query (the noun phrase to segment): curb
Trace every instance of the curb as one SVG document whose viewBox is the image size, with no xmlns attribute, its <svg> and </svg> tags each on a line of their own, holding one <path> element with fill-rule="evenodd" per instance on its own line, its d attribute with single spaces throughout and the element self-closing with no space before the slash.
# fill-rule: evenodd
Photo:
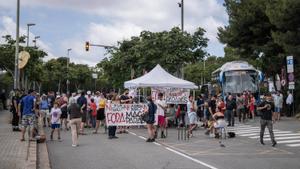
<svg viewBox="0 0 300 169">
<path fill-rule="evenodd" d="M 23 169 L 37 169 L 37 142 L 35 141 L 31 141 L 29 144 L 28 151 L 28 155 L 27 159 L 25 163 L 25 168 Z"/>
<path fill-rule="evenodd" d="M 38 158 L 37 169 L 51 169 L 50 161 L 49 158 L 48 147 L 46 141 L 48 139 L 45 139 L 45 142 L 41 143 L 38 144 Z M 42 135 L 46 137 L 46 135 L 43 127 L 41 126 L 43 125 L 39 125 L 39 130 L 41 137 Z"/>
</svg>

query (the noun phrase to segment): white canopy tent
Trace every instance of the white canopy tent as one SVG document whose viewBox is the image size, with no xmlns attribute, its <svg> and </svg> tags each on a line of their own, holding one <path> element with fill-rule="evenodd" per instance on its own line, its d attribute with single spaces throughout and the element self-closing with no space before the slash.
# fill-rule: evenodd
<svg viewBox="0 0 300 169">
<path fill-rule="evenodd" d="M 148 87 L 155 87 L 174 88 L 193 89 L 199 88 L 192 82 L 190 82 L 176 77 L 170 74 L 166 71 L 158 64 L 155 68 L 154 68 L 148 73 L 138 78 L 128 81 L 125 82 L 124 85 L 125 88 L 129 88 Z"/>
</svg>

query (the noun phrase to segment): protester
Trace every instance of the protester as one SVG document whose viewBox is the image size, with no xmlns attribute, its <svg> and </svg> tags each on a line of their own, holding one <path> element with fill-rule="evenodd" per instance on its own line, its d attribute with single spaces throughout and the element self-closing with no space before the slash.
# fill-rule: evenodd
<svg viewBox="0 0 300 169">
<path fill-rule="evenodd" d="M 256 101 L 254 96 L 252 95 L 254 94 L 250 94 L 250 97 L 249 102 L 250 100 L 249 105 L 249 110 L 251 114 L 253 122 L 255 119 L 255 109 Z"/>
<path fill-rule="evenodd" d="M 28 95 L 22 98 L 19 105 L 18 109 L 19 111 L 19 116 L 23 115 L 22 116 L 22 124 L 21 141 L 25 141 L 24 135 L 25 135 L 26 128 L 29 126 L 31 129 L 31 136 L 30 140 L 34 140 L 35 131 L 34 127 L 36 121 L 35 106 L 34 108 L 35 102 L 35 93 L 34 91 L 30 89 L 28 92 Z"/>
<path fill-rule="evenodd" d="M 239 122 L 243 122 L 244 124 L 246 117 L 246 110 L 245 103 L 246 101 L 244 95 L 242 96 L 239 94 L 237 94 L 236 103 L 237 107 L 237 111 Z"/>
<path fill-rule="evenodd" d="M 40 116 L 41 120 L 40 121 L 42 126 L 45 127 L 46 127 L 46 120 L 48 123 L 49 128 L 50 126 L 50 118 L 49 113 L 50 115 L 49 110 L 49 105 L 46 95 L 43 94 L 42 97 L 42 99 L 40 103 Z"/>
<path fill-rule="evenodd" d="M 155 105 L 151 97 L 152 96 L 148 96 L 147 98 L 148 104 L 147 115 L 148 116 L 147 119 L 146 123 L 147 123 L 148 136 L 149 136 L 147 140 L 145 141 L 148 142 L 154 142 L 155 140 L 155 130 L 154 125 L 155 119 L 155 115 L 157 108 L 156 103 Z"/>
<path fill-rule="evenodd" d="M 115 126 L 108 126 L 108 137 L 109 135 L 108 139 L 117 139 L 118 137 L 116 135 L 116 131 L 117 127 Z M 110 97 L 109 95 L 107 103 L 110 104 L 112 103 L 117 104 L 118 100 L 117 102 L 117 98 L 116 96 L 113 100 L 111 95 Z"/>
<path fill-rule="evenodd" d="M 271 140 L 272 141 L 272 145 L 273 147 L 277 144 L 274 137 L 273 128 L 273 120 L 272 118 L 274 110 L 274 104 L 272 103 L 272 99 L 270 95 L 266 95 L 262 103 L 259 105 L 257 109 L 260 111 L 261 111 L 261 118 L 260 123 L 261 127 L 260 132 L 260 142 L 263 146 L 264 145 L 264 141 L 263 139 L 264 135 L 265 127 L 267 127 L 269 131 Z"/>
<path fill-rule="evenodd" d="M 203 121 L 204 113 L 203 115 L 204 105 L 204 100 L 202 96 L 200 94 L 197 98 L 197 103 L 196 101 L 197 105 L 197 116 L 199 117 L 199 121 Z"/>
<path fill-rule="evenodd" d="M 60 119 L 61 117 L 61 129 L 63 128 L 63 124 L 65 126 L 65 130 L 67 130 L 68 132 L 69 129 L 67 125 L 68 121 L 67 122 L 68 114 L 67 110 L 68 102 L 68 98 L 66 94 L 62 94 L 62 96 L 59 101 L 60 108 L 62 113 Z"/>
<path fill-rule="evenodd" d="M 187 104 L 187 111 L 189 122 L 188 136 L 190 137 L 194 136 L 193 135 L 192 131 L 198 126 L 196 124 L 197 120 L 197 115 L 195 111 L 193 96 L 189 96 L 189 100 Z"/>
<path fill-rule="evenodd" d="M 166 138 L 166 135 L 164 133 L 166 127 L 165 124 L 165 112 L 167 108 L 167 104 L 166 103 L 163 99 L 163 93 L 159 93 L 158 96 L 158 100 L 155 101 L 155 103 L 157 106 L 158 122 L 158 124 L 161 130 L 161 138 Z M 156 132 L 157 134 L 157 131 Z"/>
<path fill-rule="evenodd" d="M 234 112 L 236 109 L 236 103 L 233 99 L 233 97 L 234 96 L 230 95 L 229 94 L 228 99 L 226 103 L 226 111 L 225 113 L 227 117 L 228 125 L 226 126 L 234 126 L 234 123 L 235 119 L 234 121 L 235 115 L 234 117 Z"/>
<path fill-rule="evenodd" d="M 288 95 L 286 100 L 287 110 L 287 115 L 286 113 L 287 117 L 291 117 L 293 112 L 293 103 L 294 101 L 292 93 L 289 91 L 288 90 Z"/>
<path fill-rule="evenodd" d="M 214 114 L 216 111 L 217 104 L 216 103 L 216 97 L 218 96 L 213 95 L 210 100 L 208 104 L 209 104 L 209 110 L 211 114 Z"/>
<path fill-rule="evenodd" d="M 216 113 L 212 115 L 212 122 L 208 129 L 205 133 L 207 136 L 210 133 L 214 133 L 216 138 L 219 138 L 219 132 L 218 134 L 217 129 L 224 128 L 226 125 L 226 123 L 224 115 L 217 107 L 216 112 Z"/>
<path fill-rule="evenodd" d="M 97 107 L 95 103 L 93 98 L 92 97 L 90 105 L 91 113 L 91 123 L 93 128 L 97 127 L 96 126 L 96 121 L 97 111 Z"/>
<path fill-rule="evenodd" d="M 56 130 L 58 135 L 58 139 L 59 141 L 61 140 L 60 133 L 60 123 L 61 125 L 60 121 L 61 115 L 62 113 L 60 107 L 59 109 L 59 104 L 60 103 L 56 102 L 55 101 L 54 106 L 51 110 L 51 125 L 52 131 L 51 129 L 50 139 L 53 140 L 53 135 L 55 130 Z"/>
<path fill-rule="evenodd" d="M 120 103 L 123 104 L 129 104 L 133 101 L 132 100 L 129 96 L 128 97 L 129 91 L 126 89 L 123 94 L 123 95 L 120 96 Z M 117 132 L 120 134 L 124 133 L 128 133 L 125 129 L 127 128 L 123 126 L 120 126 L 119 129 L 121 131 Z"/>
<path fill-rule="evenodd" d="M 93 97 L 91 91 L 87 91 L 87 97 L 86 95 L 87 103 L 87 111 L 86 122 L 86 126 L 84 127 L 90 128 L 92 127 L 91 120 L 91 115 L 92 111 L 90 107 L 91 101 L 91 100 Z"/>
<path fill-rule="evenodd" d="M 7 107 L 6 99 L 7 100 L 5 89 L 2 89 L 0 96 L 0 97 L 2 104 L 4 110 L 8 110 Z"/>
<path fill-rule="evenodd" d="M 278 90 L 276 95 L 275 95 L 273 99 L 274 99 L 274 103 L 275 107 L 274 118 L 276 122 L 276 120 L 279 121 L 280 119 L 281 112 L 283 105 L 283 96 Z"/>
<path fill-rule="evenodd" d="M 85 92 L 81 92 L 81 94 L 79 98 L 77 99 L 77 103 L 80 107 L 81 115 L 82 115 L 81 120 L 82 120 L 81 122 L 80 131 L 79 133 L 83 135 L 85 135 L 84 131 L 84 127 L 87 119 L 87 100 L 85 96 Z"/>
<path fill-rule="evenodd" d="M 12 125 L 13 131 L 22 131 L 19 128 L 19 120 L 18 109 L 18 105 L 20 101 L 20 94 L 18 90 L 15 90 L 15 91 L 11 99 L 11 111 L 13 115 L 12 121 Z"/>
<path fill-rule="evenodd" d="M 105 115 L 105 110 L 106 100 L 103 94 L 104 93 L 100 93 L 100 95 L 98 99 L 98 107 L 96 121 L 97 119 L 96 123 L 96 127 L 94 133 L 95 134 L 97 133 L 100 126 L 101 125 L 103 124 L 104 126 L 105 121 L 104 123 Z"/>
<path fill-rule="evenodd" d="M 166 117 L 165 121 L 166 119 L 166 127 L 169 127 L 169 122 L 173 122 L 174 125 L 175 119 L 175 110 L 176 112 L 175 107 L 175 105 L 173 104 L 169 104 L 167 110 L 165 114 L 165 119 Z"/>
<path fill-rule="evenodd" d="M 68 108 L 70 117 L 70 122 L 72 138 L 72 147 L 74 147 L 78 146 L 78 137 L 81 121 L 82 114 L 81 114 L 79 105 L 78 105 L 75 97 L 71 97 L 73 98 L 70 98 L 70 103 Z"/>
</svg>

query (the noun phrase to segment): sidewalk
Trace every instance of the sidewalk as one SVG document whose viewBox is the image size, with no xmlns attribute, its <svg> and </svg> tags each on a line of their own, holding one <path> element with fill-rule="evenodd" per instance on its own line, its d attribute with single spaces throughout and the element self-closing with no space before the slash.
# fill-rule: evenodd
<svg viewBox="0 0 300 169">
<path fill-rule="evenodd" d="M 8 111 L 0 111 L 0 165 L 0 169 L 35 169 L 36 167 L 36 142 L 30 142 L 30 147 L 29 147 L 28 146 L 28 142 L 27 141 L 21 142 L 20 139 L 20 132 L 12 132 L 12 128 L 10 122 L 10 112 Z M 27 151 L 29 149 L 29 156 L 27 156 Z"/>
</svg>

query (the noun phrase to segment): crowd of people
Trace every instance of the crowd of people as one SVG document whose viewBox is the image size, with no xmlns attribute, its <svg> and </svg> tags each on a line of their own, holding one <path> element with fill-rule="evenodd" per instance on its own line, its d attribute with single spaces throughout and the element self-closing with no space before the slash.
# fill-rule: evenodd
<svg viewBox="0 0 300 169">
<path fill-rule="evenodd" d="M 158 136 L 159 129 L 161 138 L 166 138 L 166 127 L 180 127 L 188 126 L 188 137 L 193 137 L 193 131 L 198 127 L 199 122 L 206 130 L 205 134 L 219 137 L 218 128 L 230 127 L 235 125 L 235 116 L 241 124 L 251 120 L 253 121 L 257 116 L 261 116 L 261 139 L 263 135 L 265 127 L 268 127 L 274 145 L 276 144 L 272 129 L 273 122 L 279 121 L 282 113 L 283 103 L 283 96 L 279 91 L 271 95 L 266 95 L 261 103 L 257 101 L 251 92 L 244 91 L 242 94 L 233 95 L 229 93 L 225 96 L 212 96 L 207 98 L 200 94 L 195 100 L 193 96 L 189 96 L 187 104 L 167 104 L 162 93 L 158 93 L 158 100 L 152 100 L 151 96 L 147 96 L 147 104 L 148 109 L 144 112 L 146 115 L 145 121 L 147 125 L 149 138 L 145 141 L 153 143 Z M 71 129 L 72 139 L 72 146 L 76 147 L 78 144 L 78 135 L 86 135 L 85 128 L 93 128 L 93 134 L 98 134 L 100 126 L 106 129 L 105 122 L 105 107 L 106 103 L 113 103 L 124 104 L 137 103 L 136 99 L 129 95 L 129 91 L 125 90 L 121 96 L 114 93 L 105 94 L 98 91 L 94 93 L 90 91 L 84 92 L 73 93 L 69 96 L 60 93 L 50 92 L 41 95 L 30 89 L 27 94 L 23 91 L 19 90 L 14 90 L 11 94 L 11 101 L 10 108 L 13 115 L 12 122 L 13 131 L 21 131 L 21 141 L 25 140 L 24 136 L 27 127 L 31 130 L 30 140 L 34 140 L 38 133 L 38 122 L 42 127 L 51 127 L 50 138 L 53 141 L 55 131 L 57 134 L 57 140 L 61 140 L 60 130 L 65 130 L 67 131 Z M 108 126 L 108 139 L 117 139 L 116 133 L 120 134 L 127 133 L 128 126 Z M 294 100 L 289 92 L 286 100 L 287 110 L 286 116 L 291 116 L 291 106 Z M 157 113 L 157 124 L 155 117 Z M 264 144 L 262 139 L 260 143 Z"/>
</svg>

